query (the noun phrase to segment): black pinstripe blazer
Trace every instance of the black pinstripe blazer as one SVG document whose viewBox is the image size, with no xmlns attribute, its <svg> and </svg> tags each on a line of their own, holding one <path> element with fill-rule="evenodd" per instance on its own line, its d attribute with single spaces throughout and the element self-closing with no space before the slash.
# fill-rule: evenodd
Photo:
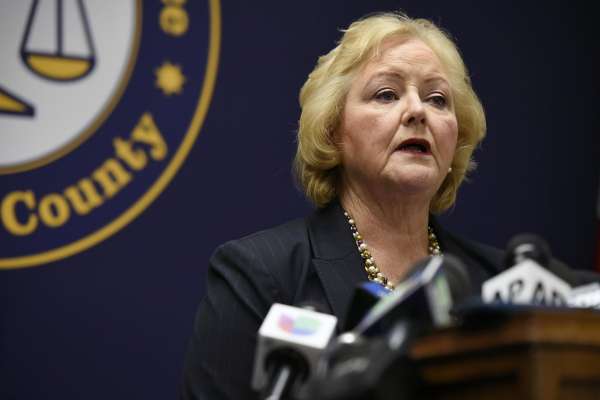
<svg viewBox="0 0 600 400">
<path fill-rule="evenodd" d="M 366 280 L 361 260 L 340 205 L 335 203 L 307 217 L 227 243 L 218 248 L 211 259 L 208 272 L 206 294 L 199 307 L 185 364 L 182 391 L 183 399 L 254 399 L 250 384 L 257 331 L 272 303 L 298 304 L 304 302 L 318 303 L 324 311 L 335 315 L 341 320 L 339 325 L 343 327 L 345 313 L 356 285 Z M 500 250 L 460 238 L 446 231 L 432 219 L 432 223 L 443 251 L 458 256 L 466 265 L 474 287 L 479 289 L 484 281 L 500 271 L 504 256 Z M 562 277 L 575 284 L 582 280 L 565 269 Z"/>
</svg>

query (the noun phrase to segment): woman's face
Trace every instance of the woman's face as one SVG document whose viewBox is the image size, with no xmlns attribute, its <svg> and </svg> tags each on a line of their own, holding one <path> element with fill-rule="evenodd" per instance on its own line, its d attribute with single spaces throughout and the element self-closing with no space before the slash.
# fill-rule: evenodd
<svg viewBox="0 0 600 400">
<path fill-rule="evenodd" d="M 458 129 L 449 81 L 439 60 L 430 48 L 418 39 L 395 38 L 384 42 L 379 56 L 368 63 L 358 71 L 347 96 L 336 138 L 340 143 L 342 158 L 344 184 L 356 185 L 373 193 L 391 191 L 427 195 L 430 201 L 447 175 L 455 151 Z"/>
</svg>

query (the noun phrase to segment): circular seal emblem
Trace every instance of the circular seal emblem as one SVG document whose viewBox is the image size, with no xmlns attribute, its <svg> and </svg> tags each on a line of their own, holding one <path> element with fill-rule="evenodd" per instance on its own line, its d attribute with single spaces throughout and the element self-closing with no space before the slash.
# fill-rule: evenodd
<svg viewBox="0 0 600 400">
<path fill-rule="evenodd" d="M 166 187 L 184 161 L 199 133 L 209 107 L 217 72 L 221 25 L 219 0 L 192 1 L 182 0 L 125 0 L 114 2 L 99 0 L 33 0 L 4 4 L 0 13 L 0 110 L 0 223 L 0 268 L 18 268 L 38 265 L 61 259 L 85 250 L 116 233 L 144 211 Z"/>
</svg>

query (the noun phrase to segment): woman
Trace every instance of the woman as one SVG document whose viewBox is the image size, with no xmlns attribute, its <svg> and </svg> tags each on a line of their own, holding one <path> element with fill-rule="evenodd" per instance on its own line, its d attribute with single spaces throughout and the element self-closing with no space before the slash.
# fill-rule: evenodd
<svg viewBox="0 0 600 400">
<path fill-rule="evenodd" d="M 402 16 L 384 15 L 357 22 L 348 29 L 340 45 L 322 59 L 301 92 L 302 112 L 296 168 L 308 195 L 318 206 L 324 206 L 337 197 L 368 243 L 372 257 L 366 258 L 371 276 L 385 283 L 398 281 L 412 264 L 437 248 L 435 232 L 428 228 L 429 211 L 441 212 L 453 204 L 457 189 L 471 165 L 470 158 L 475 147 L 485 134 L 485 120 L 482 107 L 471 87 L 462 61 L 453 43 L 432 24 L 423 20 L 412 21 Z"/>
<path fill-rule="evenodd" d="M 355 286 L 369 278 L 391 288 L 404 277 L 412 264 L 429 254 L 444 252 L 456 254 L 466 265 L 475 289 L 501 269 L 502 253 L 492 248 L 460 239 L 442 229 L 430 214 L 445 211 L 454 203 L 457 191 L 467 172 L 473 168 L 472 152 L 485 135 L 485 116 L 481 105 L 471 86 L 465 66 L 453 42 L 430 21 L 412 19 L 400 14 L 377 14 L 355 22 L 346 30 L 338 46 L 321 58 L 301 90 L 301 113 L 295 169 L 299 184 L 318 209 L 308 217 L 225 244 L 216 251 L 210 262 L 206 295 L 200 306 L 186 363 L 183 397 L 198 399 L 253 399 L 250 383 L 257 331 L 272 303 L 298 304 L 304 302 L 319 303 L 324 310 L 343 320 Z"/>
</svg>

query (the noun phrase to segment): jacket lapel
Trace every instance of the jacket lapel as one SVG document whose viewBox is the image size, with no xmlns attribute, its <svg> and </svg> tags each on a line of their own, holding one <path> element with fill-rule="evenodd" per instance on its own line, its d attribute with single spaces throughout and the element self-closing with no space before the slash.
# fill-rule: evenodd
<svg viewBox="0 0 600 400">
<path fill-rule="evenodd" d="M 345 325 L 345 317 L 356 286 L 362 282 L 366 281 L 367 277 L 362 265 L 362 260 L 356 246 L 342 209 L 338 202 L 334 202 L 325 208 L 317 211 L 309 217 L 308 230 L 314 256 L 312 263 L 322 284 L 325 294 L 333 313 L 338 317 L 340 327 Z"/>
</svg>

